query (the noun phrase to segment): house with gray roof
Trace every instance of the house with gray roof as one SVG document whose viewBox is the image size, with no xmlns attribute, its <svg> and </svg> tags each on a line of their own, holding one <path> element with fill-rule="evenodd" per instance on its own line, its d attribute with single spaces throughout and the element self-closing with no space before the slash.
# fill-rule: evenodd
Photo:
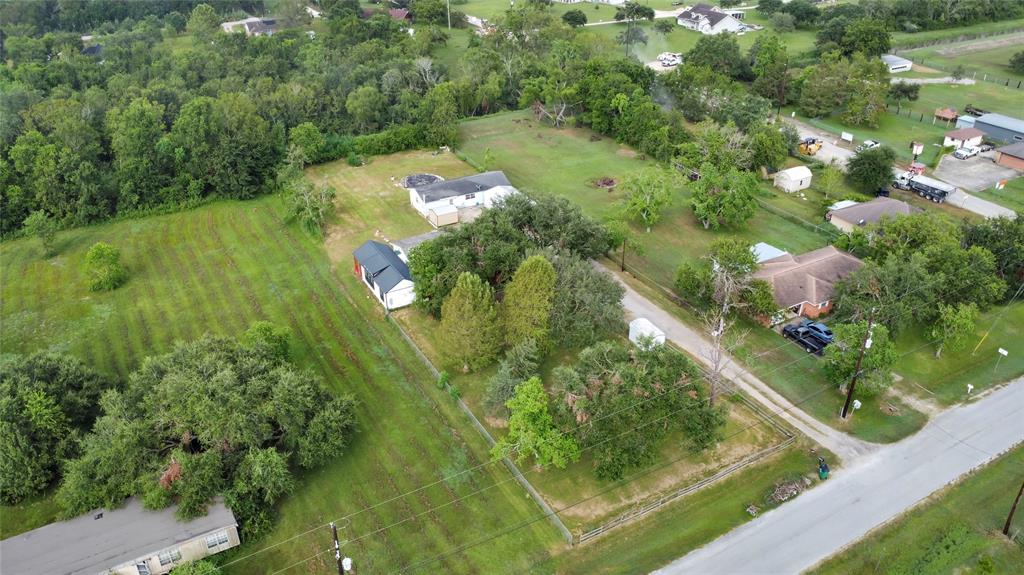
<svg viewBox="0 0 1024 575">
<path fill-rule="evenodd" d="M 410 305 L 415 299 L 414 285 L 412 277 L 407 265 L 391 246 L 374 240 L 368 240 L 353 252 L 354 273 L 360 278 L 379 302 L 389 311 Z"/>
<path fill-rule="evenodd" d="M 460 210 L 464 214 L 471 210 L 478 211 L 482 208 L 490 208 L 502 199 L 518 192 L 502 171 L 491 171 L 451 180 L 445 180 L 409 188 L 410 201 L 413 207 L 435 227 L 454 224 L 467 219 L 466 215 L 460 215 Z"/>
<path fill-rule="evenodd" d="M 793 315 L 815 318 L 830 311 L 833 304 L 832 298 L 835 284 L 863 265 L 859 259 L 831 245 L 795 256 L 787 253 L 761 262 L 753 277 L 767 282 L 772 288 L 775 301 L 780 309 L 772 315 L 772 323 L 778 323 Z"/>
<path fill-rule="evenodd" d="M 1010 144 L 1018 142 L 1024 142 L 1024 120 L 995 113 L 987 113 L 975 119 L 973 127 L 978 129 L 986 134 L 986 139 L 1006 144 Z"/>
<path fill-rule="evenodd" d="M 885 197 L 878 197 L 870 201 L 851 205 L 829 211 L 826 215 L 826 219 L 834 226 L 847 233 L 852 232 L 854 229 L 876 223 L 884 217 L 893 217 L 911 214 L 922 211 L 900 200 Z"/>
<path fill-rule="evenodd" d="M 697 4 L 681 11 L 677 16 L 677 24 L 686 28 L 708 35 L 713 35 L 725 32 L 739 32 L 746 29 L 745 25 L 738 19 L 719 8 L 704 4 Z"/>
<path fill-rule="evenodd" d="M 205 516 L 183 522 L 175 518 L 175 507 L 148 511 L 137 498 L 130 498 L 122 508 L 97 510 L 73 519 L 58 522 L 0 541 L 0 572 L 15 575 L 89 575 L 106 574 L 129 575 L 162 575 L 185 562 L 197 560 L 237 546 L 239 542 L 236 518 L 220 499 L 214 501 Z"/>
</svg>

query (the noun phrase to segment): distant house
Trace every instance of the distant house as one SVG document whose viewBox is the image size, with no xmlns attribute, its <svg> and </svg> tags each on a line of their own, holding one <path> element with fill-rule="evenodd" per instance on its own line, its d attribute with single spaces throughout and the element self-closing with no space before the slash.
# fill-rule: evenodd
<svg viewBox="0 0 1024 575">
<path fill-rule="evenodd" d="M 808 188 L 811 184 L 812 174 L 809 168 L 801 165 L 774 173 L 774 186 L 788 193 L 791 193 Z"/>
<path fill-rule="evenodd" d="M 792 315 L 814 318 L 831 310 L 833 304 L 832 297 L 835 283 L 861 267 L 862 262 L 851 254 L 839 250 L 832 245 L 796 256 L 787 254 L 763 262 L 754 274 L 754 278 L 766 281 L 772 288 L 775 301 L 780 310 L 772 315 L 776 323 Z"/>
<path fill-rule="evenodd" d="M 677 16 L 677 24 L 691 30 L 694 30 L 706 35 L 714 35 L 726 32 L 738 32 L 746 29 L 745 25 L 739 20 L 719 8 L 703 4 L 698 4 L 681 11 Z"/>
<path fill-rule="evenodd" d="M 241 20 L 221 23 L 221 27 L 224 32 L 229 33 L 244 32 L 246 36 L 271 36 L 276 30 L 276 20 L 257 17 L 252 17 Z"/>
<path fill-rule="evenodd" d="M 826 215 L 826 219 L 834 226 L 845 232 L 851 232 L 857 228 L 876 223 L 884 217 L 894 217 L 900 215 L 906 215 L 922 211 L 900 200 L 884 197 L 878 197 L 870 201 L 830 211 Z"/>
<path fill-rule="evenodd" d="M 943 146 L 952 147 L 966 147 L 979 146 L 986 134 L 977 128 L 961 128 L 952 131 L 946 132 L 944 136 Z"/>
<path fill-rule="evenodd" d="M 414 283 L 406 262 L 388 245 L 369 239 L 354 251 L 354 272 L 384 306 L 387 311 L 404 307 L 409 305 L 415 300 Z"/>
<path fill-rule="evenodd" d="M 996 164 L 1020 171 L 1024 171 L 1024 142 L 1017 143 L 1002 147 L 997 149 Z"/>
<path fill-rule="evenodd" d="M 989 139 L 1008 144 L 1019 142 L 1024 142 L 1024 120 L 1019 119 L 995 113 L 988 113 L 980 116 L 974 122 L 974 127 L 984 132 Z"/>
<path fill-rule="evenodd" d="M 885 63 L 890 73 L 900 73 L 912 70 L 913 63 L 911 60 L 890 54 L 885 54 L 879 57 Z"/>
<path fill-rule="evenodd" d="M 156 511 L 144 509 L 139 499 L 128 499 L 125 507 L 109 510 L 103 509 L 72 519 L 51 524 L 0 542 L 0 561 L 4 573 L 23 575 L 89 575 L 106 574 L 129 575 L 160 575 L 185 562 L 200 559 L 237 546 L 239 542 L 236 518 L 221 500 L 215 501 L 205 516 L 186 522 L 176 520 L 174 507 Z"/>
<path fill-rule="evenodd" d="M 316 19 L 321 18 L 323 14 L 322 11 L 316 9 L 310 6 L 306 6 L 305 9 L 306 12 L 311 18 Z"/>
<path fill-rule="evenodd" d="M 942 108 L 936 109 L 934 113 L 934 117 L 939 120 L 949 122 L 956 121 L 959 115 L 955 109 L 946 107 L 948 108 Z"/>
<path fill-rule="evenodd" d="M 489 208 L 502 199 L 518 192 L 501 171 L 491 171 L 452 180 L 441 181 L 409 188 L 410 201 L 413 207 L 435 227 L 441 227 L 463 221 L 472 217 L 468 212 L 474 209 Z"/>
</svg>

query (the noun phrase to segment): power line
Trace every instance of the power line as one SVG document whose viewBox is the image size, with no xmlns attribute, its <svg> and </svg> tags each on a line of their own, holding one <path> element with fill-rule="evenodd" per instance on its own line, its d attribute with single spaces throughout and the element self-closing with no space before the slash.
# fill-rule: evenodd
<svg viewBox="0 0 1024 575">
<path fill-rule="evenodd" d="M 416 569 L 453 554 L 459 553 L 473 547 L 487 542 L 512 532 L 516 531 L 545 518 L 547 514 L 525 520 L 524 521 L 474 542 L 461 545 L 455 548 L 427 559 L 402 568 L 398 572 L 400 573 Z M 578 501 L 555 510 L 558 513 L 582 504 L 594 498 L 635 480 L 640 477 L 668 466 L 688 456 L 688 454 L 668 462 L 640 472 L 632 476 L 627 480 L 623 480 L 608 488 Z M 770 413 L 774 416 L 790 410 L 810 400 L 828 390 L 827 386 L 813 393 L 789 407 Z M 764 420 L 752 424 L 723 439 L 728 439 L 764 423 Z M 899 356 L 904 357 L 930 346 L 931 342 L 927 342 Z M 983 453 L 989 454 L 982 450 Z"/>
<path fill-rule="evenodd" d="M 341 521 L 345 520 L 416 493 L 458 477 L 467 473 L 470 473 L 484 467 L 497 463 L 502 460 L 489 460 L 475 466 L 444 477 L 435 481 L 406 492 L 397 495 L 339 518 L 334 521 Z M 223 566 L 231 565 L 243 561 L 304 536 L 330 525 L 330 521 L 310 528 L 307 530 L 243 556 L 226 563 Z M 587 423 L 591 424 L 604 418 L 613 416 L 636 407 L 675 391 L 674 389 L 669 389 L 664 392 L 648 397 L 622 409 L 599 417 Z M 771 370 L 760 375 L 758 378 L 763 380 L 765 376 L 804 360 L 807 356 L 800 356 L 792 361 L 775 367 Z M 699 361 L 691 361 L 695 368 L 702 374 L 704 378 L 710 382 L 711 377 L 709 372 L 702 367 Z M 774 348 L 764 351 L 758 353 L 757 356 L 760 357 L 793 344 L 787 341 Z M 925 282 L 917 288 L 902 294 L 905 296 L 924 288 L 928 282 Z M 507 479 L 482 490 L 486 490 L 503 483 L 510 481 L 512 479 Z M 582 423 L 566 433 L 570 433 L 584 427 Z M 980 260 L 966 267 L 972 267 L 982 263 Z M 933 343 L 929 342 L 919 348 L 915 348 L 916 351 Z M 1003 252 L 1008 251 L 1014 248 L 1011 246 L 1004 249 Z M 446 506 L 454 502 L 461 500 L 461 498 L 443 505 Z M 656 282 L 654 283 L 663 289 L 667 289 Z M 1014 299 L 1022 292 L 1019 290 Z M 853 319 L 852 314 L 848 319 Z M 803 400 L 799 403 L 802 403 L 807 400 Z M 528 470 L 526 473 L 533 472 Z"/>
</svg>

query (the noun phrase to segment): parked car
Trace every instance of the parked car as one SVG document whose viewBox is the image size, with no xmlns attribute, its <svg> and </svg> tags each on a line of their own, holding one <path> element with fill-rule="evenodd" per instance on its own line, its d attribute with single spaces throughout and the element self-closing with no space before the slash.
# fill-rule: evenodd
<svg viewBox="0 0 1024 575">
<path fill-rule="evenodd" d="M 864 140 L 860 145 L 855 148 L 855 152 L 859 153 L 863 151 L 879 147 L 881 143 L 873 140 Z"/>
<path fill-rule="evenodd" d="M 678 53 L 664 52 L 659 55 L 657 59 L 662 66 L 667 67 L 674 67 L 682 63 L 682 55 Z"/>
<path fill-rule="evenodd" d="M 811 332 L 808 328 L 797 325 L 790 324 L 785 326 L 782 331 L 783 336 L 794 341 L 798 345 L 808 352 L 817 355 L 821 355 L 826 344 L 821 343 Z"/>
<path fill-rule="evenodd" d="M 955 150 L 953 155 L 958 159 L 964 160 L 976 156 L 980 152 L 979 148 L 973 147 L 962 147 Z"/>
<path fill-rule="evenodd" d="M 874 192 L 875 197 L 890 197 L 890 189 L 886 187 L 882 187 L 878 189 Z"/>
<path fill-rule="evenodd" d="M 823 345 L 828 345 L 833 341 L 834 337 L 833 333 L 826 324 L 819 322 L 815 322 L 809 319 L 804 319 L 799 326 L 806 328 L 812 336 L 817 338 Z"/>
<path fill-rule="evenodd" d="M 987 143 L 983 143 L 978 148 L 980 152 L 987 152 L 991 151 L 995 149 L 995 145 Z"/>
</svg>

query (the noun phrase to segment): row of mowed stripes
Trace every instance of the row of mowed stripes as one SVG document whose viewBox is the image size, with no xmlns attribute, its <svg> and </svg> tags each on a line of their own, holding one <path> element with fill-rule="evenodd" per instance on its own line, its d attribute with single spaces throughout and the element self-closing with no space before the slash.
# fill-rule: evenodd
<svg viewBox="0 0 1024 575">
<path fill-rule="evenodd" d="M 265 319 L 292 329 L 295 361 L 322 377 L 332 390 L 353 393 L 360 401 L 360 435 L 346 456 L 305 477 L 299 489 L 282 505 L 274 533 L 235 552 L 236 557 L 316 525 L 436 481 L 460 448 L 469 450 L 468 465 L 476 465 L 486 454 L 481 441 L 445 398 L 434 390 L 428 374 L 394 328 L 376 317 L 359 284 L 343 272 L 335 275 L 319 241 L 291 226 L 282 225 L 276 197 L 250 202 L 224 202 L 187 212 L 70 231 L 58 265 L 40 260 L 33 242 L 20 241 L 4 247 L 4 317 L 28 310 L 39 317 L 42 325 L 14 351 L 63 346 L 103 370 L 125 376 L 146 356 L 168 351 L 176 340 L 195 338 L 205 332 L 235 337 L 254 321 Z M 457 502 L 459 496 L 506 479 L 504 470 L 491 465 L 460 485 L 442 483 L 354 517 L 342 536 L 351 539 L 414 516 L 419 516 L 353 544 L 349 552 L 358 557 L 366 572 L 388 571 L 416 562 L 526 518 L 537 511 L 510 482 Z M 463 556 L 453 556 L 434 566 L 455 573 L 493 572 L 495 565 L 511 568 L 519 561 L 528 564 L 527 550 L 543 549 L 547 531 L 543 525 L 516 533 Z M 97 240 L 118 245 L 132 278 L 114 293 L 89 294 L 80 266 L 86 249 Z M 329 531 L 321 530 L 234 565 L 232 573 L 271 572 L 329 546 Z M 329 554 L 309 563 L 315 567 L 330 558 Z M 98 310 L 110 310 L 102 322 Z"/>
</svg>

